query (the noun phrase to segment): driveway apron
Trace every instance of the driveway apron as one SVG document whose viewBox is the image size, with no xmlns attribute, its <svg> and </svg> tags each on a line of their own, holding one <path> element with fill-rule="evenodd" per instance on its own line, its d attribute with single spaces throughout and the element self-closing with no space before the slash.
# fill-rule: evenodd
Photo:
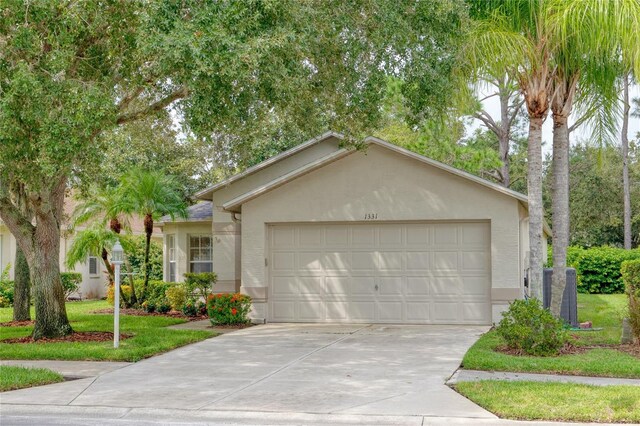
<svg viewBox="0 0 640 426">
<path fill-rule="evenodd" d="M 146 408 L 196 410 L 242 411 L 428 416 L 496 418 L 443 384 L 458 367 L 465 352 L 487 328 L 458 326 L 267 324 L 237 331 L 178 349 L 102 375 L 96 378 L 36 388 L 3 393 L 2 404 L 55 404 L 76 406 Z M 37 396 L 52 392 L 60 396 L 59 402 Z"/>
</svg>

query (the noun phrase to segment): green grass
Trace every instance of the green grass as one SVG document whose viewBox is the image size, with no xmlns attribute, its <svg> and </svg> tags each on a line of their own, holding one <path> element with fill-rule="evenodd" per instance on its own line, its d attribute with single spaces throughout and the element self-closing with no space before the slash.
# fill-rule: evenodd
<svg viewBox="0 0 640 426">
<path fill-rule="evenodd" d="M 496 352 L 495 348 L 502 344 L 502 340 L 493 330 L 481 337 L 467 352 L 463 360 L 463 368 L 480 370 L 549 373 L 581 375 L 640 378 L 640 359 L 613 349 L 601 348 L 591 349 L 584 353 L 551 357 L 515 356 Z M 580 345 L 615 344 L 620 343 L 622 310 L 625 302 L 624 295 L 594 295 L 578 294 L 579 316 L 581 321 L 592 320 L 594 327 L 603 327 L 602 331 L 572 333 L 577 339 L 573 344 Z"/>
<path fill-rule="evenodd" d="M 63 377 L 59 374 L 51 370 L 39 368 L 29 368 L 14 366 L 0 366 L 0 392 L 8 391 L 60 382 L 64 381 Z"/>
<path fill-rule="evenodd" d="M 582 422 L 615 422 L 636 423 L 640 422 L 640 386 L 593 386 L 578 384 L 525 382 L 481 381 L 479 382 L 460 382 L 455 387 L 457 391 L 482 407 L 502 418 L 525 420 L 556 420 Z"/>
<path fill-rule="evenodd" d="M 120 319 L 121 332 L 134 334 L 130 338 L 121 340 L 119 349 L 113 349 L 113 341 L 103 342 L 71 342 L 11 344 L 7 343 L 0 343 L 0 359 L 34 359 L 67 360 L 124 361 L 136 361 L 188 344 L 203 340 L 217 334 L 212 332 L 191 330 L 173 330 L 165 327 L 185 322 L 185 320 L 158 316 L 123 316 Z M 92 314 L 93 311 L 110 307 L 105 301 L 89 301 L 85 302 L 67 302 L 67 312 L 74 331 L 113 331 L 113 315 Z M 29 336 L 33 331 L 31 327 L 0 327 L 1 339 Z M 1 308 L 0 313 L 0 322 L 11 321 L 11 308 Z"/>
</svg>

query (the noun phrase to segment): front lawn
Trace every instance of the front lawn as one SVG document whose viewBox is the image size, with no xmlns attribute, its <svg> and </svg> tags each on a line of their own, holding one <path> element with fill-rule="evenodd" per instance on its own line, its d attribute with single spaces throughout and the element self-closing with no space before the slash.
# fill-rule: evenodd
<svg viewBox="0 0 640 426">
<path fill-rule="evenodd" d="M 59 374 L 51 370 L 39 368 L 30 368 L 15 366 L 0 366 L 0 392 L 8 391 L 60 382 L 64 381 L 63 377 Z"/>
<path fill-rule="evenodd" d="M 188 344 L 203 340 L 216 335 L 214 332 L 190 330 L 173 330 L 165 327 L 185 322 L 183 319 L 158 316 L 133 316 L 125 315 L 120 317 L 121 333 L 132 334 L 132 337 L 120 341 L 120 349 L 113 349 L 113 341 L 99 342 L 61 342 L 39 343 L 0 343 L 0 359 L 34 359 L 67 360 L 119 361 L 136 361 Z M 105 314 L 92 314 L 93 311 L 110 307 L 106 301 L 67 302 L 67 312 L 74 331 L 113 331 L 113 315 Z M 25 337 L 31 334 L 33 326 L 24 327 L 0 327 L 1 339 Z M 10 321 L 12 313 L 11 308 L 0 308 L 0 322 Z"/>
<path fill-rule="evenodd" d="M 463 360 L 463 368 L 468 369 L 498 371 L 531 372 L 635 378 L 640 378 L 640 360 L 632 355 L 613 349 L 605 348 L 588 349 L 583 353 L 550 357 L 516 356 L 494 351 L 502 342 L 494 330 L 483 335 L 469 350 Z M 578 301 L 580 321 L 592 320 L 594 327 L 603 327 L 602 331 L 588 331 L 571 333 L 576 339 L 573 343 L 577 346 L 602 345 L 611 345 L 620 343 L 622 313 L 625 301 L 625 295 L 600 295 L 578 294 Z"/>
<path fill-rule="evenodd" d="M 615 422 L 636 423 L 640 422 L 640 386 L 593 386 L 578 384 L 529 382 L 481 381 L 479 382 L 461 382 L 455 385 L 457 391 L 482 407 L 502 418 L 525 420 L 556 420 L 582 422 Z"/>
</svg>

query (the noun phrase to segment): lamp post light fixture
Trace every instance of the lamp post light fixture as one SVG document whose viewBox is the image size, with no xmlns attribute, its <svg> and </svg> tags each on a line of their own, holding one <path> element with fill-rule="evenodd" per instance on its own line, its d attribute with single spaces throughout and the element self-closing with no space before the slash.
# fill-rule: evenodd
<svg viewBox="0 0 640 426">
<path fill-rule="evenodd" d="M 120 288 L 120 268 L 124 260 L 124 251 L 118 239 L 116 241 L 112 249 L 111 263 L 115 266 L 114 276 L 115 280 L 114 285 L 114 348 L 118 348 L 119 346 L 120 335 L 119 328 Z"/>
</svg>

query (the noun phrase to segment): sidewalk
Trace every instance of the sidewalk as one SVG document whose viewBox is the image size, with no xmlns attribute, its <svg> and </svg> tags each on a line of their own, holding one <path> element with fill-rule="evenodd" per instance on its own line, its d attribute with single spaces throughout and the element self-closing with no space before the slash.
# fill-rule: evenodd
<svg viewBox="0 0 640 426">
<path fill-rule="evenodd" d="M 470 370 L 458 369 L 454 374 L 447 382 L 448 386 L 461 382 L 489 380 L 518 381 L 553 382 L 582 384 L 599 386 L 620 385 L 640 386 L 640 379 L 611 378 L 607 377 L 576 376 L 566 375 L 545 374 L 512 372 L 501 372 Z"/>
</svg>

